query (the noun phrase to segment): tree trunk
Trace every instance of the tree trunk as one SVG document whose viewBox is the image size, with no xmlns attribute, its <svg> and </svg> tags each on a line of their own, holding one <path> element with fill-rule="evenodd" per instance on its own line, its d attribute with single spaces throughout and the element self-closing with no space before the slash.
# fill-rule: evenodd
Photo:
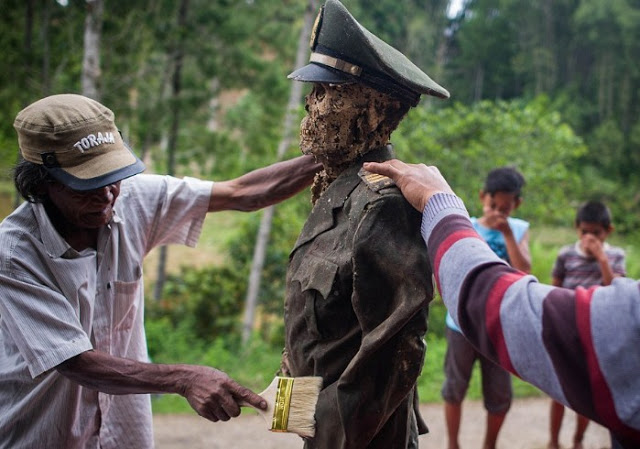
<svg viewBox="0 0 640 449">
<path fill-rule="evenodd" d="M 167 149 L 167 175 L 175 175 L 175 153 L 177 144 L 180 119 L 180 98 L 182 79 L 182 70 L 184 55 L 184 31 L 186 28 L 186 20 L 189 3 L 189 0 L 182 0 L 179 7 L 177 27 L 179 36 L 173 56 L 174 66 L 172 79 L 171 110 L 172 111 L 169 139 Z M 157 271 L 157 276 L 153 296 L 156 301 L 161 299 L 166 276 L 166 262 L 168 254 L 168 249 L 166 245 L 159 248 L 159 257 Z"/>
<path fill-rule="evenodd" d="M 485 74 L 483 66 L 479 63 L 475 71 L 473 97 L 473 102 L 479 102 L 483 97 L 484 74 Z"/>
<path fill-rule="evenodd" d="M 85 20 L 84 41 L 84 49 L 82 71 L 82 94 L 93 99 L 100 101 L 100 88 L 99 88 L 101 72 L 100 67 L 100 46 L 102 26 L 103 8 L 104 10 L 103 0 L 87 0 L 87 15 Z"/>
<path fill-rule="evenodd" d="M 51 91 L 50 66 L 50 43 L 49 28 L 51 12 L 51 6 L 52 2 L 44 0 L 42 0 L 42 20 L 41 35 L 40 39 L 43 46 L 42 71 L 42 96 L 48 96 Z"/>
<path fill-rule="evenodd" d="M 27 82 L 23 86 L 26 92 L 26 87 L 28 80 L 32 73 L 33 57 L 33 29 L 35 5 L 35 0 L 27 0 L 26 3 L 23 49 L 23 54 L 24 58 L 23 63 L 23 71 L 22 80 Z M 14 193 L 13 208 L 16 209 L 22 202 L 22 198 L 19 192 L 15 189 Z M 16 162 L 20 162 L 21 156 L 18 152 Z M 26 106 L 26 103 L 21 106 Z"/>
<path fill-rule="evenodd" d="M 249 279 L 249 283 L 245 303 L 245 312 L 243 321 L 242 336 L 243 344 L 248 341 L 252 331 L 260 287 L 261 276 L 267 249 L 274 211 L 274 205 L 264 209 L 257 236 Z M 292 82 L 286 111 L 282 128 L 282 137 L 278 145 L 276 159 L 281 161 L 292 140 L 293 122 L 302 94 L 303 82 Z M 304 23 L 299 36 L 296 55 L 295 65 L 296 69 L 304 64 L 308 53 L 308 44 L 312 26 L 317 12 L 317 0 L 309 0 L 305 14 Z"/>
</svg>

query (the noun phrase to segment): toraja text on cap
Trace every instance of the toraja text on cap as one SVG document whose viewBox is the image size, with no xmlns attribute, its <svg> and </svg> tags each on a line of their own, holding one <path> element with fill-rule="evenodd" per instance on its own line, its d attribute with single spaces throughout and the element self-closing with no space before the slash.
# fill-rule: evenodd
<svg viewBox="0 0 640 449">
<path fill-rule="evenodd" d="M 84 151 L 102 144 L 115 144 L 115 138 L 113 132 L 104 131 L 104 133 L 100 132 L 96 134 L 90 134 L 76 142 L 73 146 L 79 150 L 84 153 Z"/>
</svg>

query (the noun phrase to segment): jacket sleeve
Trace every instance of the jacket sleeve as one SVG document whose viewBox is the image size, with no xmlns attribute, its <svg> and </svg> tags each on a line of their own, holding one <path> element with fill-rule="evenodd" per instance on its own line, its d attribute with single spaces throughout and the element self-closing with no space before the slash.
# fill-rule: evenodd
<svg viewBox="0 0 640 449">
<path fill-rule="evenodd" d="M 353 291 L 351 299 L 361 335 L 361 346 L 337 381 L 323 390 L 316 413 L 317 435 L 331 434 L 333 448 L 366 448 L 375 437 L 377 447 L 385 447 L 381 440 L 391 436 L 408 438 L 409 420 L 413 419 L 413 391 L 424 360 L 425 346 L 423 339 L 427 325 L 428 304 L 433 292 L 430 270 L 427 253 L 419 232 L 420 215 L 415 213 L 399 193 L 383 196 L 365 209 L 353 234 Z M 323 428 L 323 423 L 330 424 L 329 414 L 340 415 L 341 428 Z M 407 447 L 397 441 L 386 443 L 388 447 Z M 327 420 L 321 417 L 326 412 Z M 336 430 L 344 435 L 336 435 Z"/>
<path fill-rule="evenodd" d="M 616 279 L 611 286 L 571 290 L 540 284 L 534 277 L 517 272 L 500 261 L 474 231 L 462 202 L 456 196 L 439 194 L 431 198 L 423 214 L 422 233 L 427 242 L 437 284 L 445 304 L 466 338 L 485 355 L 514 374 L 535 385 L 552 397 L 593 420 L 610 428 L 627 447 L 637 447 L 640 442 L 640 403 L 637 399 L 640 388 L 640 352 L 636 350 L 640 337 L 640 298 L 638 282 L 627 279 Z"/>
</svg>

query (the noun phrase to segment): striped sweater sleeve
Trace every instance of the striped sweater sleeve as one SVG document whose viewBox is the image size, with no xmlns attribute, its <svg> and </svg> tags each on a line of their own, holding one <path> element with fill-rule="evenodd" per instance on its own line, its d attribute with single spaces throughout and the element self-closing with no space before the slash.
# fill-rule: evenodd
<svg viewBox="0 0 640 449">
<path fill-rule="evenodd" d="M 422 234 L 427 245 L 438 289 L 452 317 L 467 338 L 484 354 L 514 374 L 538 387 L 552 397 L 593 420 L 609 427 L 626 447 L 640 447 L 640 283 L 629 279 L 618 277 L 610 287 L 570 290 L 540 284 L 536 278 L 513 269 L 498 258 L 474 230 L 462 201 L 454 195 L 438 194 L 431 198 L 423 213 Z"/>
</svg>

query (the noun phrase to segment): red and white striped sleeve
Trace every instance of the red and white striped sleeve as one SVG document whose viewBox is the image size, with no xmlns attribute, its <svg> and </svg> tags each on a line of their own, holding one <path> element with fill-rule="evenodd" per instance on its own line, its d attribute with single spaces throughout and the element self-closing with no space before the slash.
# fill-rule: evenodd
<svg viewBox="0 0 640 449">
<path fill-rule="evenodd" d="M 474 230 L 463 202 L 455 195 L 439 194 L 431 198 L 423 214 L 422 234 L 427 245 L 438 289 L 452 317 L 467 338 L 484 354 L 514 374 L 533 384 L 557 400 L 611 429 L 627 447 L 639 447 L 640 441 L 640 284 L 630 279 L 617 278 L 611 286 L 586 289 L 569 290 L 540 284 L 535 277 L 518 271 L 499 259 Z"/>
</svg>

